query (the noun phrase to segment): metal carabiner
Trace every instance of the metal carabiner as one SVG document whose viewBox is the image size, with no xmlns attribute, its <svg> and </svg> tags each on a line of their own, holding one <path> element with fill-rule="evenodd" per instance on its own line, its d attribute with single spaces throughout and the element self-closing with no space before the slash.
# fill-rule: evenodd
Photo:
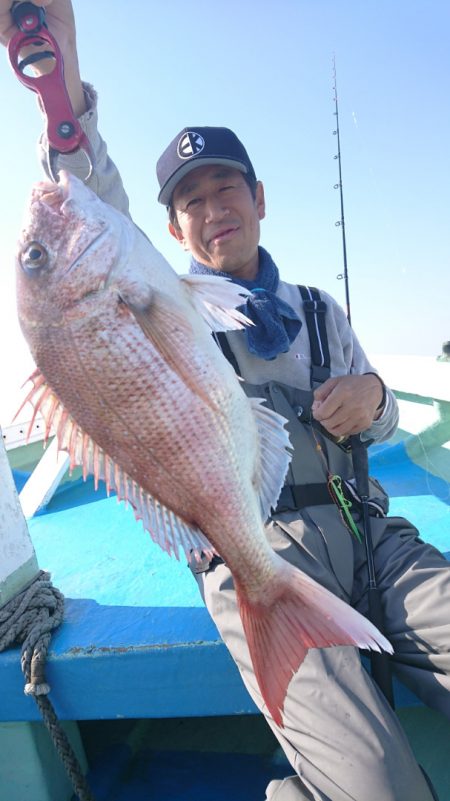
<svg viewBox="0 0 450 801">
<path fill-rule="evenodd" d="M 90 143 L 74 114 L 65 83 L 63 60 L 59 45 L 47 28 L 45 20 L 45 10 L 29 2 L 14 4 L 11 13 L 18 30 L 8 43 L 8 54 L 11 65 L 18 79 L 28 88 L 38 94 L 43 112 L 46 119 L 46 131 L 49 148 L 49 169 L 52 179 L 57 182 L 53 169 L 53 163 L 59 154 L 66 154 L 81 150 L 85 152 L 89 165 L 89 171 L 84 180 L 88 180 L 93 171 L 93 156 Z M 40 75 L 28 75 L 25 71 L 28 67 L 44 59 L 52 59 L 54 63 L 50 72 Z M 21 57 L 21 51 L 28 47 L 43 48 Z"/>
</svg>

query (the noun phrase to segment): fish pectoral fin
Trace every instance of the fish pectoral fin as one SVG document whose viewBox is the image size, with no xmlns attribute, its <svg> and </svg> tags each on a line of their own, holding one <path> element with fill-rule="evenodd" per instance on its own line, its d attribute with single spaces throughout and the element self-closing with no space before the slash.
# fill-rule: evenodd
<svg viewBox="0 0 450 801">
<path fill-rule="evenodd" d="M 392 646 L 371 622 L 346 603 L 298 569 L 284 560 L 283 565 L 275 579 L 276 586 L 269 600 L 267 591 L 260 603 L 250 602 L 243 589 L 235 581 L 240 614 L 256 678 L 268 710 L 278 726 L 283 727 L 282 715 L 286 695 L 291 679 L 302 663 L 309 649 L 347 645 L 392 653 Z"/>
<path fill-rule="evenodd" d="M 191 384 L 191 371 L 182 369 L 182 353 L 180 353 L 180 346 L 183 341 L 189 341 L 193 336 L 192 328 L 188 320 L 183 317 L 176 307 L 171 305 L 168 298 L 163 297 L 162 293 L 156 292 L 148 306 L 142 307 L 134 304 L 125 297 L 121 298 L 127 305 L 145 335 L 149 339 L 165 361 L 175 373 L 179 374 L 186 383 Z"/>
<path fill-rule="evenodd" d="M 131 304 L 127 304 L 145 335 L 153 345 L 164 361 L 188 388 L 194 394 L 202 398 L 205 404 L 216 410 L 213 401 L 207 394 L 202 392 L 193 373 L 191 360 L 192 356 L 194 339 L 194 332 L 188 319 L 184 317 L 176 305 L 171 303 L 170 298 L 156 291 L 149 307 L 141 308 Z"/>
<path fill-rule="evenodd" d="M 236 308 L 244 303 L 246 298 L 252 293 L 246 289 L 221 276 L 191 274 L 181 276 L 180 280 L 188 291 L 188 295 L 194 307 L 210 328 L 214 331 L 238 330 L 250 325 L 255 325 L 252 321 Z"/>
<path fill-rule="evenodd" d="M 271 508 L 275 507 L 282 489 L 291 458 L 289 434 L 285 427 L 286 419 L 265 405 L 265 400 L 258 398 L 249 398 L 255 418 L 259 436 L 259 449 L 260 455 L 253 481 L 256 490 L 259 494 L 261 513 L 264 521 L 269 516 Z"/>
<path fill-rule="evenodd" d="M 120 289 L 120 297 L 135 318 L 147 338 L 157 344 L 162 340 L 163 347 L 167 347 L 165 343 L 171 343 L 172 337 L 192 337 L 193 333 L 191 325 L 176 304 L 171 301 L 170 297 L 157 290 L 153 291 L 147 303 L 140 303 L 130 294 Z"/>
</svg>

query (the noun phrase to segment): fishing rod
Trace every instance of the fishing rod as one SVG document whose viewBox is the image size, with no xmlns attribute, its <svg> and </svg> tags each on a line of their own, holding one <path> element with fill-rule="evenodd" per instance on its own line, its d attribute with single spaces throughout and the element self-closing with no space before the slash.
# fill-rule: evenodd
<svg viewBox="0 0 450 801">
<path fill-rule="evenodd" d="M 384 612 L 382 607 L 381 594 L 377 583 L 374 560 L 372 535 L 369 502 L 369 480 L 367 448 L 358 435 L 353 435 L 351 439 L 353 464 L 357 491 L 360 496 L 363 527 L 369 577 L 368 594 L 369 619 L 383 632 L 384 624 Z M 372 677 L 383 693 L 391 708 L 395 711 L 395 702 L 393 688 L 391 658 L 386 652 L 371 651 L 370 655 L 371 673 Z M 418 764 L 431 794 L 433 801 L 440 801 L 437 792 L 429 776 L 421 764 Z"/>
<path fill-rule="evenodd" d="M 368 596 L 369 618 L 380 631 L 384 631 L 384 614 L 382 606 L 380 590 L 377 581 L 374 560 L 374 553 L 369 502 L 369 470 L 367 446 L 361 439 L 359 435 L 352 435 L 350 439 L 351 443 L 352 459 L 357 492 L 360 497 L 362 524 L 366 553 L 368 572 Z M 337 136 L 338 152 L 334 157 L 338 162 L 339 174 L 339 182 L 333 186 L 340 189 L 340 197 L 341 219 L 334 224 L 341 228 L 342 234 L 344 271 L 336 277 L 340 280 L 344 279 L 348 322 L 351 327 L 350 301 L 345 228 L 340 141 L 338 103 L 335 56 L 333 56 L 333 82 L 336 124 L 336 129 L 332 134 Z M 371 675 L 393 710 L 395 710 L 395 702 L 393 689 L 392 668 L 390 657 L 387 653 L 371 651 L 370 657 Z M 434 801 L 440 800 L 431 780 L 423 766 L 418 764 Z"/>
<path fill-rule="evenodd" d="M 374 553 L 369 502 L 369 473 L 367 447 L 362 441 L 359 435 L 352 435 L 351 442 L 352 458 L 356 484 L 356 489 L 360 498 L 362 522 L 367 561 L 369 583 L 368 590 L 369 619 L 383 632 L 384 624 L 380 590 L 377 583 L 374 559 Z M 333 83 L 336 124 L 336 129 L 332 134 L 337 136 L 338 152 L 334 157 L 338 162 L 339 172 L 339 183 L 335 184 L 334 188 L 339 188 L 340 196 L 341 219 L 334 224 L 341 228 L 342 236 L 344 271 L 336 277 L 345 281 L 345 288 L 348 322 L 351 327 L 350 299 L 346 243 L 341 158 L 337 86 L 335 57 L 333 55 Z M 394 699 L 390 658 L 388 654 L 383 652 L 377 653 L 373 652 L 370 657 L 372 677 L 381 689 L 391 707 L 394 708 Z"/>
<path fill-rule="evenodd" d="M 348 322 L 351 326 L 351 316 L 347 257 L 344 210 L 342 175 L 342 170 L 339 123 L 339 114 L 337 88 L 336 69 L 335 56 L 333 56 L 333 85 L 335 110 L 334 114 L 336 117 L 336 128 L 333 132 L 333 135 L 337 136 L 338 153 L 333 158 L 338 161 L 339 182 L 333 186 L 335 189 L 339 189 L 341 215 L 340 220 L 336 221 L 335 226 L 341 228 L 342 238 L 344 271 L 336 276 L 338 280 L 344 280 L 345 288 L 346 305 Z"/>
</svg>

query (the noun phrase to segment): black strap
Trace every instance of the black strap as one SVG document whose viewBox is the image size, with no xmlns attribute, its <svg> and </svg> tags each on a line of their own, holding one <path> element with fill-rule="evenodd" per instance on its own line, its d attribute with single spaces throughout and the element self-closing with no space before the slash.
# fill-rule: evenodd
<svg viewBox="0 0 450 801">
<path fill-rule="evenodd" d="M 297 285 L 303 300 L 303 304 L 310 343 L 311 357 L 311 384 L 313 388 L 327 380 L 330 376 L 330 356 L 326 326 L 325 317 L 327 306 L 325 302 L 321 300 L 319 289 L 312 287 Z"/>
<path fill-rule="evenodd" d="M 303 304 L 310 343 L 311 357 L 311 386 L 314 388 L 328 379 L 330 375 L 330 356 L 325 318 L 327 306 L 321 299 L 319 289 L 312 287 L 297 285 L 303 300 Z M 215 332 L 214 337 L 218 345 L 238 376 L 242 375 L 236 358 L 231 349 L 225 332 Z"/>
<path fill-rule="evenodd" d="M 241 377 L 241 372 L 236 358 L 230 347 L 227 337 L 225 332 L 221 331 L 219 332 L 215 332 L 213 335 L 217 343 L 223 354 L 227 360 L 232 366 L 238 376 Z"/>
<path fill-rule="evenodd" d="M 334 502 L 326 483 L 321 482 L 302 485 L 285 485 L 282 489 L 275 511 L 278 512 L 290 510 L 297 510 L 305 507 L 329 504 L 333 504 Z"/>
</svg>

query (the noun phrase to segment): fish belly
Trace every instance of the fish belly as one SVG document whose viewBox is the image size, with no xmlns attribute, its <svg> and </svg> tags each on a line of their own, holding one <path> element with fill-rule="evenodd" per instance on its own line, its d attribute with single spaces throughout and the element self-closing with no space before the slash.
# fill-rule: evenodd
<svg viewBox="0 0 450 801">
<path fill-rule="evenodd" d="M 140 486 L 185 520 L 198 526 L 208 535 L 212 519 L 242 518 L 242 509 L 251 507 L 252 528 L 261 527 L 256 493 L 252 481 L 259 456 L 256 427 L 250 404 L 231 369 L 215 345 L 206 358 L 200 344 L 191 340 L 176 343 L 191 365 L 191 383 L 187 385 L 145 337 L 131 315 L 119 308 L 101 310 L 94 316 L 53 332 L 47 329 L 35 354 L 37 365 L 64 406 L 84 431 Z M 250 521 L 239 519 L 248 530 Z"/>
</svg>

